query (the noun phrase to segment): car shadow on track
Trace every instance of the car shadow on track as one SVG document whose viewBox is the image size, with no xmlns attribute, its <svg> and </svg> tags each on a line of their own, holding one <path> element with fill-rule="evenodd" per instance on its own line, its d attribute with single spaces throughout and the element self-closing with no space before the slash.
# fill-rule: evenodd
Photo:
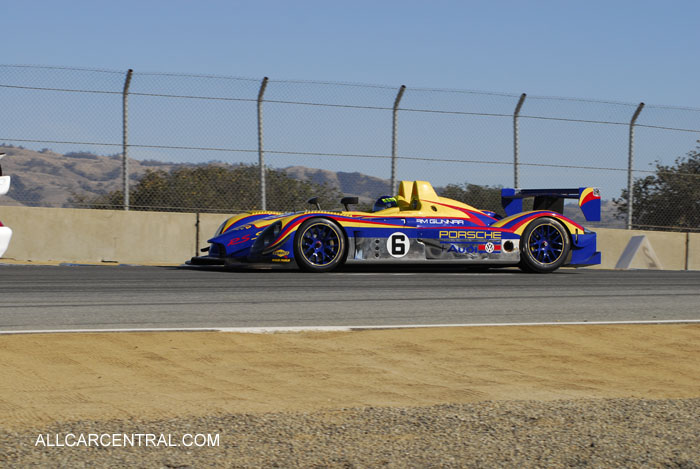
<svg viewBox="0 0 700 469">
<path fill-rule="evenodd" d="M 400 264 L 346 264 L 331 273 L 371 274 L 382 273 L 392 274 L 403 273 L 407 274 L 424 273 L 477 273 L 486 275 L 493 274 L 536 275 L 523 272 L 516 267 L 502 267 L 466 266 L 462 264 Z M 162 267 L 168 269 L 180 269 L 227 273 L 232 272 L 266 272 L 278 274 L 282 273 L 299 274 L 306 274 L 294 266 L 281 266 L 265 264 L 244 265 L 237 266 L 198 266 L 184 265 L 173 267 Z M 549 275 L 575 274 L 579 269 L 563 268 Z"/>
</svg>

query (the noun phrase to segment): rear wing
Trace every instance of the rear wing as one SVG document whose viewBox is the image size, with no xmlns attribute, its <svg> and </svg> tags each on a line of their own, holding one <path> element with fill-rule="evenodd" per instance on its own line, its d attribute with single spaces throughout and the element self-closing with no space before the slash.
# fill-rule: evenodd
<svg viewBox="0 0 700 469">
<path fill-rule="evenodd" d="M 3 176 L 2 172 L 2 168 L 0 164 L 0 195 L 4 195 L 5 194 L 9 191 L 11 179 L 10 176 Z M 0 153 L 0 161 L 6 154 L 4 153 Z"/>
<path fill-rule="evenodd" d="M 582 187 L 575 189 L 524 189 L 502 188 L 502 204 L 507 216 L 514 215 L 523 211 L 523 205 L 522 200 L 525 198 L 534 198 L 534 210 L 550 210 L 563 214 L 564 204 L 564 199 L 578 199 L 578 204 L 584 216 L 587 221 L 600 221 L 601 217 L 601 199 L 599 189 L 590 187 Z"/>
</svg>

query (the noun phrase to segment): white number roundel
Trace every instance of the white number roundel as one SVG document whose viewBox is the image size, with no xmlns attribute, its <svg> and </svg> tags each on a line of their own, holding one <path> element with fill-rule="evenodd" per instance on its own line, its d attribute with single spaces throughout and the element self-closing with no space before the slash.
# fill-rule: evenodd
<svg viewBox="0 0 700 469">
<path fill-rule="evenodd" d="M 389 253 L 392 257 L 399 258 L 404 256 L 409 252 L 410 242 L 408 236 L 405 234 L 400 232 L 396 232 L 391 234 L 387 240 L 387 249 Z"/>
</svg>

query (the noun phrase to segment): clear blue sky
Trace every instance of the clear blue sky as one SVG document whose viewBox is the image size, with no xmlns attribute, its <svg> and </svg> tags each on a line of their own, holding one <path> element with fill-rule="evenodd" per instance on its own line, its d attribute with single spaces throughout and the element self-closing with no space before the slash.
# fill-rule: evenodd
<svg viewBox="0 0 700 469">
<path fill-rule="evenodd" d="M 1 62 L 8 64 L 58 65 L 167 72 L 182 72 L 282 79 L 321 80 L 509 92 L 664 104 L 700 108 L 700 2 L 694 1 L 407 1 L 274 1 L 250 2 L 213 0 L 67 1 L 3 1 Z"/>
</svg>

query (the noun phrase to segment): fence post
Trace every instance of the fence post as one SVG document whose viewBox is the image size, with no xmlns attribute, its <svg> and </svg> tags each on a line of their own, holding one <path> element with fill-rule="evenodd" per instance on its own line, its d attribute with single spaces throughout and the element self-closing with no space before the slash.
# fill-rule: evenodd
<svg viewBox="0 0 700 469">
<path fill-rule="evenodd" d="M 519 188 L 519 119 L 519 114 L 522 107 L 526 98 L 526 93 L 522 93 L 516 106 L 513 116 L 514 145 L 514 188 Z"/>
<path fill-rule="evenodd" d="M 634 125 L 644 106 L 644 102 L 641 102 L 636 109 L 630 122 L 629 127 L 628 165 L 628 182 L 627 180 L 628 200 L 627 227 L 628 231 L 632 229 L 633 211 L 633 204 L 634 200 L 633 191 L 633 177 L 632 170 L 633 172 L 634 149 Z"/>
<path fill-rule="evenodd" d="M 264 77 L 261 84 L 258 95 L 257 104 L 258 135 L 259 170 L 260 172 L 261 202 L 261 210 L 266 210 L 266 185 L 263 146 L 263 121 L 262 104 L 264 95 L 268 82 L 268 77 Z"/>
<path fill-rule="evenodd" d="M 127 72 L 124 84 L 123 91 L 123 142 L 122 165 L 123 191 L 123 209 L 128 212 L 130 204 L 129 189 L 129 176 L 128 153 L 128 94 L 133 72 L 130 68 Z"/>
<path fill-rule="evenodd" d="M 397 162 L 397 142 L 398 120 L 398 107 L 407 86 L 403 85 L 399 89 L 394 103 L 393 110 L 392 137 L 392 152 L 391 175 L 391 195 L 397 194 L 396 166 Z"/>
</svg>

